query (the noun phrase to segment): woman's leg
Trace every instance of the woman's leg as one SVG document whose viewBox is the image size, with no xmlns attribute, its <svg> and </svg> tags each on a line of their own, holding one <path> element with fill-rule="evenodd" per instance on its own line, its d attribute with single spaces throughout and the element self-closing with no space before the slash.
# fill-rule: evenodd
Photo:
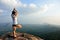
<svg viewBox="0 0 60 40">
<path fill-rule="evenodd" d="M 16 37 L 16 26 L 13 26 L 13 36 Z"/>
<path fill-rule="evenodd" d="M 15 26 L 18 28 L 22 28 L 22 25 L 18 24 Z"/>
</svg>

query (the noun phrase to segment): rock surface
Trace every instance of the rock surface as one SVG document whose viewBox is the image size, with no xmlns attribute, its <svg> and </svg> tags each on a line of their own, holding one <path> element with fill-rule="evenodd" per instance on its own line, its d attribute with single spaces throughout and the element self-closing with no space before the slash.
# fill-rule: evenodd
<svg viewBox="0 0 60 40">
<path fill-rule="evenodd" d="M 0 36 L 0 40 L 44 40 L 42 39 L 41 38 L 30 34 L 24 33 L 19 33 L 15 34 L 18 36 L 15 38 L 13 37 L 13 33 L 8 33 L 6 34 L 1 37 Z"/>
</svg>

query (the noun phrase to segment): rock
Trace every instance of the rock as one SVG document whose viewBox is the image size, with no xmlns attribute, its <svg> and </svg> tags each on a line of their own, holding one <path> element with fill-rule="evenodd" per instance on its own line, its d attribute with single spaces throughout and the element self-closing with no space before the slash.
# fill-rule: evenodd
<svg viewBox="0 0 60 40">
<path fill-rule="evenodd" d="M 8 33 L 4 35 L 0 38 L 0 40 L 44 40 L 42 39 L 41 38 L 30 34 L 24 33 L 16 33 L 17 37 L 15 38 L 13 37 L 13 33 L 11 32 L 12 33 Z"/>
</svg>

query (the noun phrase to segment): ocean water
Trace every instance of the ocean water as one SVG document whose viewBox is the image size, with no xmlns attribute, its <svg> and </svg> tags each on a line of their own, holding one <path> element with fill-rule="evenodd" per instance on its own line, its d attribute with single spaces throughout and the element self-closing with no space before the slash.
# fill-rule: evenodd
<svg viewBox="0 0 60 40">
<path fill-rule="evenodd" d="M 60 25 L 56 25 L 44 24 L 22 24 L 22 28 L 21 29 L 17 29 L 16 32 L 20 32 L 32 34 L 36 36 L 38 36 L 44 39 L 45 40 L 60 40 L 59 36 L 60 38 Z M 0 23 L 0 35 L 2 35 L 9 32 L 12 32 L 12 24 L 10 23 Z"/>
</svg>

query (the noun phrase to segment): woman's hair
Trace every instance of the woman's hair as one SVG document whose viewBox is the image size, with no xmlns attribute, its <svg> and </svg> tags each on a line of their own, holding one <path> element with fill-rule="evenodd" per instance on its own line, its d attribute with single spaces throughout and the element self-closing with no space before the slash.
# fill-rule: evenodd
<svg viewBox="0 0 60 40">
<path fill-rule="evenodd" d="M 14 8 L 12 12 L 12 14 L 14 14 L 18 11 Z"/>
<path fill-rule="evenodd" d="M 17 15 L 17 10 L 14 8 L 12 12 L 12 14 Z"/>
</svg>

